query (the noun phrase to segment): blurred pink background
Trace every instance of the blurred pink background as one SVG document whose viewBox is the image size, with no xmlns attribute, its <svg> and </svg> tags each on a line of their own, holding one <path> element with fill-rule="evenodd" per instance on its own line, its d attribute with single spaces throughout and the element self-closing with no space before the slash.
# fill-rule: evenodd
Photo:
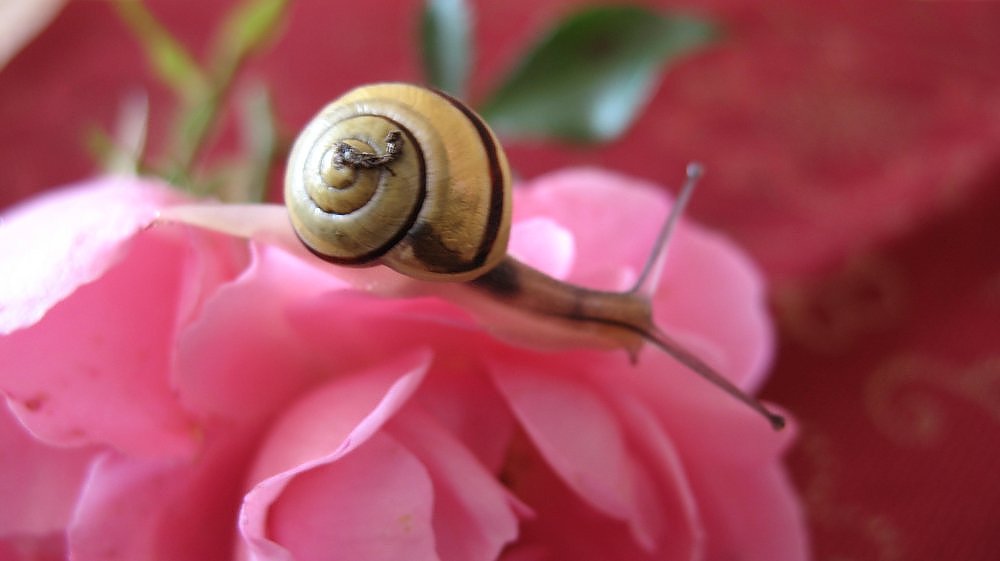
<svg viewBox="0 0 1000 561">
<path fill-rule="evenodd" d="M 597 165 L 675 186 L 688 160 L 704 161 L 709 171 L 690 211 L 695 218 L 727 233 L 751 252 L 771 280 L 771 299 L 781 332 L 778 360 L 763 397 L 786 407 L 802 424 L 801 439 L 788 459 L 809 514 L 817 560 L 881 560 L 996 559 L 1000 554 L 1000 448 L 1000 178 L 1000 3 L 768 3 L 717 0 L 703 3 L 637 2 L 657 8 L 681 7 L 717 20 L 727 29 L 724 41 L 676 66 L 662 82 L 653 102 L 626 136 L 613 144 L 586 148 L 533 143 L 509 145 L 512 166 L 525 178 L 569 165 Z M 0 71 L 0 169 L 4 169 L 0 209 L 43 190 L 96 173 L 82 142 L 88 125 L 112 126 L 125 96 L 139 88 L 150 92 L 153 153 L 173 114 L 170 94 L 153 79 L 134 40 L 104 0 L 71 0 L 51 26 Z M 271 50 L 246 67 L 234 94 L 252 80 L 271 85 L 280 122 L 289 136 L 325 102 L 351 86 L 376 80 L 421 80 L 416 37 L 419 1 L 341 2 L 294 1 L 284 32 Z M 475 1 L 477 38 L 471 101 L 481 100 L 540 31 L 579 2 L 547 0 Z M 228 1 L 151 0 L 151 8 L 182 41 L 201 55 Z M 228 127 L 214 155 L 235 151 L 237 135 Z"/>
</svg>

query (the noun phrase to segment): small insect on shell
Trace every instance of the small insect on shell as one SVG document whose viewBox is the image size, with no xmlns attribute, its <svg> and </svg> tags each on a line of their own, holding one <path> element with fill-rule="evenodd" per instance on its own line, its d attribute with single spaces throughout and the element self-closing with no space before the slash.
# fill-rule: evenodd
<svg viewBox="0 0 1000 561">
<path fill-rule="evenodd" d="M 408 84 L 391 83 L 363 86 L 349 92 L 326 106 L 304 129 L 293 146 L 286 173 L 285 198 L 296 233 L 310 250 L 327 261 L 352 266 L 386 265 L 406 275 L 426 280 L 462 281 L 475 278 L 496 265 L 505 257 L 511 218 L 511 176 L 505 154 L 492 132 L 472 110 L 446 94 Z"/>
</svg>

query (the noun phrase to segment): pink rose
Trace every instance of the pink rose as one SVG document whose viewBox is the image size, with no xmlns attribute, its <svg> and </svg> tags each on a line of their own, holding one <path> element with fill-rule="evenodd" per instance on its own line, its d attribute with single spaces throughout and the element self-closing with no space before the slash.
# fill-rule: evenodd
<svg viewBox="0 0 1000 561">
<path fill-rule="evenodd" d="M 635 368 L 623 352 L 584 350 L 547 352 L 495 339 L 464 308 L 439 297 L 376 296 L 358 284 L 391 294 L 406 281 L 380 269 L 359 272 L 318 262 L 291 243 L 280 207 L 245 208 L 239 226 L 258 240 L 250 243 L 210 230 L 155 220 L 181 200 L 161 186 L 133 179 L 105 178 L 62 190 L 6 213 L 0 226 L 0 386 L 12 412 L 0 411 L 0 558 L 147 559 L 375 560 L 718 559 L 798 560 L 807 558 L 804 522 L 781 460 L 794 431 L 775 432 L 751 411 L 654 349 L 644 350 Z M 595 170 L 573 170 L 547 176 L 517 190 L 511 252 L 548 273 L 592 286 L 615 288 L 633 278 L 669 205 L 654 186 Z M 684 221 L 673 240 L 667 273 L 654 306 L 661 325 L 748 390 L 760 385 L 774 345 L 760 278 L 747 258 L 723 238 Z"/>
</svg>

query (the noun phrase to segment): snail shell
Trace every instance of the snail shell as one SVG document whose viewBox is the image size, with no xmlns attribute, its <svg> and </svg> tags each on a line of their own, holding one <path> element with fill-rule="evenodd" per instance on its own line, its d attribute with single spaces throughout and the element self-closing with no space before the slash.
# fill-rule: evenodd
<svg viewBox="0 0 1000 561">
<path fill-rule="evenodd" d="M 363 266 L 382 263 L 404 274 L 426 280 L 462 281 L 476 278 L 497 265 L 506 254 L 511 218 L 511 175 L 505 154 L 493 133 L 473 111 L 460 102 L 440 92 L 408 84 L 390 83 L 358 87 L 329 104 L 307 125 L 296 140 L 289 158 L 285 181 L 285 200 L 296 233 L 309 249 L 322 258 L 337 264 Z M 354 165 L 344 165 L 344 151 L 362 155 L 367 159 Z"/>
</svg>

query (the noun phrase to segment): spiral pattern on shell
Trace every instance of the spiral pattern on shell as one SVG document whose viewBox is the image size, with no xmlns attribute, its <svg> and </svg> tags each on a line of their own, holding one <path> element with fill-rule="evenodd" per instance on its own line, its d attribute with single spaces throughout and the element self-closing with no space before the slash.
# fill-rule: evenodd
<svg viewBox="0 0 1000 561">
<path fill-rule="evenodd" d="M 510 174 L 506 157 L 497 139 L 477 114 L 460 102 L 443 93 L 412 85 L 391 83 L 364 86 L 351 91 L 326 106 L 302 131 L 293 146 L 285 176 L 285 201 L 296 233 L 312 252 L 329 261 L 346 265 L 371 265 L 379 262 L 410 276 L 431 280 L 469 280 L 494 267 L 505 256 L 510 224 Z M 375 162 L 371 167 L 344 165 L 337 153 L 352 150 Z M 386 145 L 392 134 L 399 139 L 394 153 Z"/>
</svg>

